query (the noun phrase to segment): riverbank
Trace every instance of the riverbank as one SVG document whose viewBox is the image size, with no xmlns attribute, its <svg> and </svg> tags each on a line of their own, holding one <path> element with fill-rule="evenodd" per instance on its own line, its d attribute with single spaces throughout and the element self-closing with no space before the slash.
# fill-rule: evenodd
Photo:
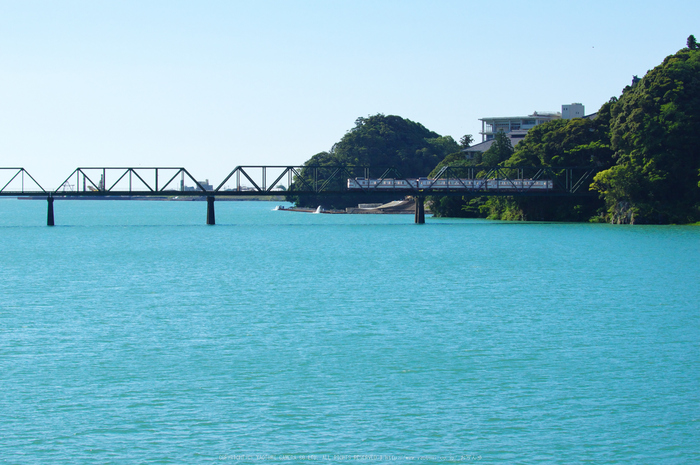
<svg viewBox="0 0 700 465">
<path fill-rule="evenodd" d="M 320 206 L 315 209 L 298 207 L 286 207 L 278 206 L 275 210 L 309 213 L 344 214 L 415 214 L 415 200 L 411 198 L 402 200 L 394 201 L 384 204 L 359 204 L 358 207 L 349 207 L 344 210 L 325 210 Z M 429 209 L 426 207 L 426 213 L 430 213 Z"/>
</svg>

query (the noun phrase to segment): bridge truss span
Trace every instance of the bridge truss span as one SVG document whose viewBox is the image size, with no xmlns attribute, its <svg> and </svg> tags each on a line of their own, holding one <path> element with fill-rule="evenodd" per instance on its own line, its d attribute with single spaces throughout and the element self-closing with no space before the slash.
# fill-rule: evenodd
<svg viewBox="0 0 700 465">
<path fill-rule="evenodd" d="M 36 193 L 48 195 L 48 193 L 32 176 L 28 171 L 23 168 L 9 168 L 0 167 L 0 195 L 5 196 L 11 196 L 24 195 Z"/>
<path fill-rule="evenodd" d="M 286 193 L 303 194 L 335 194 L 348 192 L 345 186 L 347 179 L 360 176 L 370 176 L 371 168 L 366 166 L 332 165 L 276 166 L 251 165 L 247 166 L 238 166 L 230 172 L 214 191 L 218 195 L 229 193 L 229 195 L 281 195 Z"/>
<path fill-rule="evenodd" d="M 207 189 L 189 173 L 187 169 L 180 167 L 82 167 L 75 169 L 57 189 L 53 191 L 53 195 L 76 195 L 85 196 L 93 195 L 102 196 L 106 195 L 129 196 L 173 195 L 187 193 L 194 195 L 203 195 L 207 194 Z M 186 178 L 194 187 L 186 187 L 185 182 Z"/>
<path fill-rule="evenodd" d="M 347 184 L 348 190 L 367 192 L 384 192 L 397 191 L 415 195 L 463 195 L 467 193 L 476 193 L 480 195 L 591 195 L 586 189 L 586 181 L 591 179 L 596 170 L 592 167 L 533 167 L 525 166 L 503 167 L 467 167 L 443 166 L 434 177 L 404 178 L 388 170 L 380 177 L 375 178 L 365 177 L 348 179 Z"/>
<path fill-rule="evenodd" d="M 426 196 L 469 195 L 592 195 L 587 188 L 598 167 L 546 167 L 516 166 L 504 167 L 442 166 L 434 177 L 404 176 L 397 168 L 359 165 L 251 165 L 235 167 L 216 188 L 206 182 L 198 181 L 184 167 L 77 167 L 55 190 L 46 190 L 23 168 L 0 168 L 0 196 L 24 196 L 48 199 L 47 225 L 54 225 L 53 204 L 55 198 L 101 197 L 124 198 L 155 197 L 207 197 L 207 224 L 215 224 L 214 202 L 217 197 L 319 196 L 359 196 L 377 194 L 414 197 L 416 201 L 416 223 L 424 222 L 423 204 Z"/>
</svg>

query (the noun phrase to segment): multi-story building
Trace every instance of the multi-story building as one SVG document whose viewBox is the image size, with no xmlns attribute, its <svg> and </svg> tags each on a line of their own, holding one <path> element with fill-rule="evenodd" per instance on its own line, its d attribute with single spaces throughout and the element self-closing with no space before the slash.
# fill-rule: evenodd
<svg viewBox="0 0 700 465">
<path fill-rule="evenodd" d="M 585 108 L 583 104 L 579 103 L 574 103 L 567 105 L 562 105 L 562 119 L 583 118 L 585 113 Z"/>
<path fill-rule="evenodd" d="M 479 152 L 484 152 L 490 148 L 495 136 L 499 132 L 503 132 L 510 138 L 512 146 L 514 146 L 523 139 L 529 130 L 538 125 L 554 120 L 584 117 L 585 106 L 580 103 L 572 103 L 574 104 L 562 105 L 562 112 L 533 112 L 533 114 L 526 116 L 481 118 L 482 125 L 482 129 L 480 133 L 482 136 L 482 142 L 473 146 L 463 150 L 469 158 L 473 157 L 474 153 Z"/>
<path fill-rule="evenodd" d="M 527 116 L 503 117 L 497 117 L 481 118 L 482 126 L 481 134 L 483 142 L 493 139 L 498 132 L 510 133 L 514 131 L 527 131 L 536 126 L 553 120 L 562 118 L 562 114 L 558 112 L 536 112 Z"/>
<path fill-rule="evenodd" d="M 527 131 L 538 125 L 557 119 L 563 119 L 580 118 L 584 117 L 585 108 L 583 104 L 579 103 L 572 103 L 574 104 L 562 105 L 562 112 L 536 112 L 527 116 L 481 118 L 482 123 L 482 130 L 480 133 L 482 136 L 482 142 L 493 139 L 496 133 L 501 131 L 507 133 L 518 131 Z"/>
</svg>

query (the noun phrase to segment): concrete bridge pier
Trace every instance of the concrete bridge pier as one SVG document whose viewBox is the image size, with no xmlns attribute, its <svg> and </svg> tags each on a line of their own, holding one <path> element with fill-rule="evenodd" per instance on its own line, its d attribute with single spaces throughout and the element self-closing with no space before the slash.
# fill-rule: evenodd
<svg viewBox="0 0 700 465">
<path fill-rule="evenodd" d="M 50 194 L 47 198 L 48 205 L 47 218 L 47 226 L 53 226 L 55 225 L 54 218 L 54 209 L 53 207 L 54 199 Z"/>
<path fill-rule="evenodd" d="M 215 197 L 213 196 L 207 196 L 207 219 L 206 224 L 209 225 L 215 225 L 215 211 L 214 207 Z"/>
<path fill-rule="evenodd" d="M 424 201 L 424 196 L 415 196 L 415 224 L 425 224 Z"/>
</svg>

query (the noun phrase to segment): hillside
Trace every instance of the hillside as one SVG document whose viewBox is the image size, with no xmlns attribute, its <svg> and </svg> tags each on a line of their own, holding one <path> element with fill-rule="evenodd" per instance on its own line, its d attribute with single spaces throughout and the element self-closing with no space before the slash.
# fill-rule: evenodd
<svg viewBox="0 0 700 465">
<path fill-rule="evenodd" d="M 397 174 L 406 177 L 426 176 L 444 157 L 459 150 L 458 144 L 449 136 L 443 137 L 420 124 L 398 116 L 377 114 L 366 118 L 358 118 L 352 128 L 327 152 L 322 152 L 313 156 L 306 162 L 304 166 L 370 166 L 374 168 L 373 174 L 380 175 L 382 170 L 391 167 L 397 169 Z M 358 199 L 357 195 L 313 196 L 301 196 L 289 195 L 288 199 L 301 207 L 314 207 L 320 204 L 327 208 L 344 208 L 357 205 Z M 383 195 L 367 195 L 360 198 L 363 203 L 385 202 L 387 198 Z M 336 188 L 341 189 L 345 179 L 335 178 L 329 186 L 329 190 Z M 311 183 L 311 174 L 308 170 L 301 173 Z M 320 176 L 331 176 L 332 169 L 320 172 Z M 292 186 L 292 190 L 301 184 L 298 178 Z"/>
<path fill-rule="evenodd" d="M 600 108 L 595 119 L 556 120 L 533 128 L 507 159 L 487 152 L 480 158 L 500 161 L 501 166 L 593 166 L 598 172 L 589 184 L 589 191 L 598 197 L 524 198 L 510 198 L 464 197 L 460 199 L 434 199 L 434 210 L 438 216 L 474 216 L 512 220 L 603 221 L 617 223 L 690 223 L 700 221 L 700 51 L 689 38 L 690 46 L 667 58 L 658 66 L 623 89 L 622 95 L 612 98 Z M 461 160 L 452 155 L 441 163 L 479 166 L 483 160 Z"/>
</svg>

